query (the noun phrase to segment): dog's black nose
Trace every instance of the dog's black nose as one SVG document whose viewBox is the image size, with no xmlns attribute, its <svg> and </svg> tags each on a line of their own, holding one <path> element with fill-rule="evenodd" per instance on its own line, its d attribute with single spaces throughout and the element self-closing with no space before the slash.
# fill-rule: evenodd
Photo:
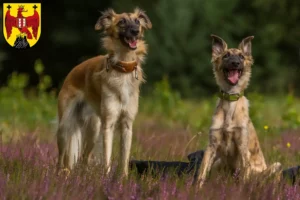
<svg viewBox="0 0 300 200">
<path fill-rule="evenodd" d="M 139 33 L 139 29 L 131 29 L 130 32 L 133 36 L 137 36 Z"/>
<path fill-rule="evenodd" d="M 232 66 L 237 67 L 241 64 L 240 63 L 239 61 L 233 61 L 231 62 Z"/>
</svg>

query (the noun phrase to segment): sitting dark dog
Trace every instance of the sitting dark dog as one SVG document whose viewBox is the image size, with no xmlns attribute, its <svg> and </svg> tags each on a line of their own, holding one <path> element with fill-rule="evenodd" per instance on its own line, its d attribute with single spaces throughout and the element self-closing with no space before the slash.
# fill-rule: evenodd
<svg viewBox="0 0 300 200">
<path fill-rule="evenodd" d="M 177 161 L 173 162 L 159 161 L 145 161 L 131 160 L 130 163 L 130 168 L 132 169 L 136 169 L 139 175 L 150 173 L 154 176 L 160 175 L 164 176 L 168 174 L 168 173 L 175 172 L 176 175 L 180 177 L 184 174 L 188 174 L 193 176 L 195 178 L 199 177 L 198 176 L 199 170 L 204 154 L 204 150 L 200 150 L 192 153 L 188 155 L 188 158 L 189 162 L 181 162 Z M 300 166 L 289 168 L 282 171 L 283 178 L 289 180 L 293 185 L 297 183 L 300 185 Z"/>
</svg>

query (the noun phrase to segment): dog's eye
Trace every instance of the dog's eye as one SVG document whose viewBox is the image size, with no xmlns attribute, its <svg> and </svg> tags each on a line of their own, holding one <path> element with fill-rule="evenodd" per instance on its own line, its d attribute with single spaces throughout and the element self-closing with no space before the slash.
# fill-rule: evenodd
<svg viewBox="0 0 300 200">
<path fill-rule="evenodd" d="M 229 51 L 228 53 L 226 53 L 223 57 L 223 59 L 228 58 L 230 55 Z"/>
<path fill-rule="evenodd" d="M 125 19 L 123 18 L 119 20 L 118 24 L 120 25 L 124 25 L 125 23 Z"/>
<path fill-rule="evenodd" d="M 241 54 L 239 54 L 239 58 L 243 60 L 246 58 Z"/>
<path fill-rule="evenodd" d="M 141 22 L 137 19 L 135 19 L 135 23 L 139 25 L 140 23 Z"/>
</svg>

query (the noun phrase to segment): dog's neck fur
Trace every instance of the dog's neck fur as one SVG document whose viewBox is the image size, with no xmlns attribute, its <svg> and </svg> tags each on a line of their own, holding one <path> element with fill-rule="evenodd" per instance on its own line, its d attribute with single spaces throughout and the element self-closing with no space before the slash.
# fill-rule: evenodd
<svg viewBox="0 0 300 200">
<path fill-rule="evenodd" d="M 135 61 L 138 63 L 138 68 L 142 66 L 139 65 L 144 61 L 144 58 L 147 53 L 146 46 L 144 42 L 145 41 L 139 40 L 137 44 L 137 49 L 133 50 L 131 50 L 123 45 L 120 40 L 114 40 L 109 37 L 102 38 L 103 46 L 107 51 L 109 54 L 113 54 L 112 58 L 113 62 L 124 61 L 126 62 Z"/>
</svg>

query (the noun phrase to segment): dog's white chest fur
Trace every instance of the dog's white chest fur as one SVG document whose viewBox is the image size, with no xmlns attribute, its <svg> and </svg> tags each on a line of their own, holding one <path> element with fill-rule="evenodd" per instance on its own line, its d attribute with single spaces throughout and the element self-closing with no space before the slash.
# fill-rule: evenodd
<svg viewBox="0 0 300 200">
<path fill-rule="evenodd" d="M 117 72 L 113 71 L 108 81 L 108 85 L 105 87 L 106 93 L 107 94 L 111 94 L 109 95 L 114 96 L 114 101 L 118 102 L 118 105 L 121 105 L 120 109 L 124 109 L 125 108 L 129 105 L 130 101 L 131 98 L 136 90 L 136 81 L 139 81 L 134 78 L 134 74 L 132 73 L 125 73 L 120 75 L 119 72 Z"/>
<path fill-rule="evenodd" d="M 222 105 L 223 111 L 224 109 L 225 116 L 223 128 L 226 130 L 224 131 L 230 131 L 230 130 L 234 124 L 232 122 L 233 116 L 235 115 L 236 105 L 237 107 L 237 102 L 232 102 L 224 101 Z"/>
<path fill-rule="evenodd" d="M 133 93 L 134 89 L 134 84 L 132 82 L 132 75 L 131 77 L 128 73 L 129 76 L 126 76 L 124 79 L 123 83 L 120 84 L 119 97 L 120 102 L 122 106 L 122 107 L 126 107 L 130 102 L 130 97 Z"/>
<path fill-rule="evenodd" d="M 228 157 L 228 156 L 232 156 L 235 154 L 236 148 L 235 150 L 236 146 L 235 143 L 233 141 L 233 134 L 232 136 L 233 130 L 236 125 L 233 121 L 234 115 L 236 114 L 235 112 L 237 104 L 236 100 L 235 102 L 223 101 L 222 106 L 222 108 L 224 112 L 224 119 L 222 128 L 223 130 L 221 146 L 223 156 L 226 156 L 222 159 L 226 160 Z"/>
</svg>

